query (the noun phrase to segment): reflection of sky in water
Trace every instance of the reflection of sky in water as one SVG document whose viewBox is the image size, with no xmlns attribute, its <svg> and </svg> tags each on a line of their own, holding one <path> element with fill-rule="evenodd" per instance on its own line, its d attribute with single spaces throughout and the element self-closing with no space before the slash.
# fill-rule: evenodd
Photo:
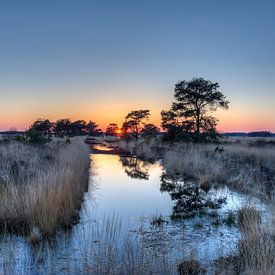
<svg viewBox="0 0 275 275">
<path fill-rule="evenodd" d="M 90 192 L 86 194 L 85 210 L 83 209 L 82 215 L 88 219 L 89 217 L 102 219 L 103 216 L 107 216 L 116 215 L 121 218 L 122 228 L 131 232 L 133 235 L 138 234 L 151 246 L 158 244 L 162 249 L 166 249 L 174 254 L 180 254 L 187 255 L 194 252 L 201 260 L 207 255 L 207 259 L 214 259 L 219 253 L 225 254 L 233 250 L 240 235 L 237 228 L 224 225 L 216 227 L 210 224 L 214 221 L 207 216 L 203 217 L 197 217 L 184 221 L 184 226 L 178 222 L 165 224 L 161 229 L 151 225 L 151 218 L 155 215 L 162 215 L 167 218 L 172 212 L 173 202 L 167 192 L 160 193 L 160 179 L 163 169 L 159 163 L 153 164 L 148 163 L 144 165 L 150 175 L 148 180 L 133 179 L 129 177 L 123 171 L 123 167 L 118 156 L 104 155 L 93 155 L 92 160 L 95 167 L 95 176 L 91 183 Z M 255 207 L 262 212 L 266 211 L 269 213 L 268 208 L 257 199 L 231 191 L 226 187 L 209 191 L 214 198 L 227 197 L 226 203 L 217 212 L 221 215 L 226 214 L 229 210 L 237 211 L 239 208 L 248 204 Z M 202 224 L 202 228 L 195 228 L 198 223 Z"/>
<path fill-rule="evenodd" d="M 150 222 L 152 217 L 160 214 L 168 218 L 172 212 L 173 202 L 167 192 L 160 193 L 160 177 L 163 171 L 159 163 L 153 164 L 140 162 L 141 168 L 148 172 L 149 180 L 130 178 L 126 173 L 118 155 L 91 155 L 93 165 L 91 169 L 93 175 L 90 182 L 89 190 L 85 195 L 83 206 L 81 210 L 81 220 L 79 224 L 73 227 L 72 231 L 66 234 L 60 233 L 54 245 L 49 246 L 45 244 L 35 249 L 24 238 L 7 235 L 0 238 L 0 272 L 11 269 L 18 274 L 23 270 L 29 272 L 33 271 L 31 267 L 35 265 L 49 273 L 52 260 L 60 271 L 69 269 L 73 266 L 81 268 L 80 255 L 88 248 L 90 254 L 94 255 L 95 249 L 111 241 L 106 233 L 109 229 L 105 228 L 102 223 L 106 224 L 107 217 L 114 217 L 116 227 L 111 229 L 117 233 L 117 239 L 112 240 L 119 249 L 121 245 L 125 240 L 125 236 L 134 243 L 138 240 L 141 245 L 152 255 L 156 258 L 164 254 L 169 255 L 170 262 L 177 261 L 183 257 L 193 255 L 203 262 L 211 260 L 235 250 L 240 234 L 237 228 L 224 225 L 215 227 L 211 224 L 213 219 L 208 216 L 198 217 L 175 223 L 169 221 L 161 227 L 152 226 Z M 217 212 L 221 215 L 231 210 L 235 211 L 242 206 L 249 204 L 254 206 L 264 214 L 264 222 L 270 222 L 271 210 L 257 199 L 231 191 L 224 187 L 219 189 L 210 191 L 216 197 L 227 197 L 226 203 Z M 93 265 L 97 263 L 91 260 Z M 200 227 L 195 226 L 200 223 Z M 68 267 L 68 259 L 70 259 Z"/>
<path fill-rule="evenodd" d="M 149 179 L 147 180 L 134 179 L 127 176 L 127 174 L 123 172 L 123 168 L 118 156 L 110 155 L 93 155 L 92 161 L 95 166 L 95 171 L 96 175 L 91 184 L 92 195 L 91 200 L 87 199 L 86 204 L 91 204 L 93 207 L 87 206 L 85 207 L 91 216 L 99 216 L 99 217 L 112 215 L 114 213 L 118 214 L 123 220 L 133 217 L 144 216 L 150 216 L 159 213 L 165 215 L 169 215 L 171 210 L 172 204 L 168 193 L 162 193 L 159 191 L 160 185 L 159 179 L 162 171 L 160 166 L 158 164 L 154 165 L 148 164 L 149 174 Z"/>
</svg>

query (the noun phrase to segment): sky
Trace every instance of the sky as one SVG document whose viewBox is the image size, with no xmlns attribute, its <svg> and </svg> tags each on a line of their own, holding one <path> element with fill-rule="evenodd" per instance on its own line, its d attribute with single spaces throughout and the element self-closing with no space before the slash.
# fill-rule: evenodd
<svg viewBox="0 0 275 275">
<path fill-rule="evenodd" d="M 94 120 L 104 129 L 111 121 L 120 124 L 128 112 L 137 109 L 151 109 L 151 122 L 160 125 L 160 111 L 169 109 L 173 100 L 174 86 L 179 80 L 190 80 L 195 77 L 203 77 L 214 82 L 219 82 L 221 90 L 230 102 L 229 110 L 214 113 L 219 120 L 218 129 L 223 132 L 264 130 L 275 131 L 275 2 L 263 0 L 189 0 L 165 0 L 107 1 L 79 0 L 15 1 L 0 1 L 0 130 L 6 130 L 12 127 L 21 130 L 28 128 L 36 118 L 48 118 L 53 121 L 63 118 Z"/>
</svg>

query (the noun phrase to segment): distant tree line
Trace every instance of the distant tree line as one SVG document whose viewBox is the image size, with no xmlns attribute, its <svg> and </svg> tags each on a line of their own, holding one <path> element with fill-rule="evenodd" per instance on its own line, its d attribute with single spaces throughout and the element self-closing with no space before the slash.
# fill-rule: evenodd
<svg viewBox="0 0 275 275">
<path fill-rule="evenodd" d="M 257 131 L 253 132 L 250 132 L 246 135 L 249 137 L 271 137 L 273 136 L 271 132 L 267 131 Z"/>
<path fill-rule="evenodd" d="M 49 136 L 53 135 L 60 136 L 77 136 L 86 135 L 97 136 L 101 134 L 102 133 L 101 129 L 99 129 L 97 124 L 95 122 L 91 121 L 87 122 L 84 120 L 80 120 L 72 121 L 69 119 L 62 119 L 55 121 L 57 122 L 52 122 L 48 119 L 38 119 L 31 125 L 28 131 L 29 132 L 37 132 L 45 136 Z"/>
<path fill-rule="evenodd" d="M 252 132 L 232 132 L 224 133 L 223 136 L 232 137 L 273 137 L 274 135 L 275 134 L 269 131 L 254 131 Z"/>
</svg>

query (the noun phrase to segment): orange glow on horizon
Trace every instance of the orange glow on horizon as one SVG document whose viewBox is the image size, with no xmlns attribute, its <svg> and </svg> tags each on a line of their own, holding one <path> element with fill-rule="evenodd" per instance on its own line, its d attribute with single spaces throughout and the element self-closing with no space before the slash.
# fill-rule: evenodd
<svg viewBox="0 0 275 275">
<path fill-rule="evenodd" d="M 80 119 L 87 121 L 91 120 L 97 123 L 104 132 L 109 123 L 116 123 L 120 129 L 125 119 L 125 117 L 131 110 L 149 109 L 151 114 L 150 118 L 147 123 L 152 123 L 160 128 L 161 120 L 160 111 L 169 109 L 170 104 L 165 105 L 152 102 L 136 102 L 131 104 L 126 100 L 122 102 L 117 99 L 111 101 L 97 102 L 97 104 L 91 104 L 91 100 L 84 101 L 59 105 L 55 105 L 48 109 L 44 106 L 40 105 L 33 108 L 27 104 L 23 106 L 16 104 L 13 112 L 6 106 L 0 110 L 0 131 L 5 131 L 15 127 L 18 130 L 27 130 L 36 119 L 41 118 L 48 119 L 53 122 L 59 119 L 68 118 L 74 121 Z M 219 110 L 211 114 L 219 119 L 217 130 L 221 132 L 245 132 L 265 130 L 275 132 L 275 117 L 272 110 L 263 108 L 260 110 L 254 108 L 254 106 L 246 106 L 245 108 L 240 104 L 235 103 L 228 111 Z M 121 128 L 116 134 L 121 134 Z"/>
</svg>

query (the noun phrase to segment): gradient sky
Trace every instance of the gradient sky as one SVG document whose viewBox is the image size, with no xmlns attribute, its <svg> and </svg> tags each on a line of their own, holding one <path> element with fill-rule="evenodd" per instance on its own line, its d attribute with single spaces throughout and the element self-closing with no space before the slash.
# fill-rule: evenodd
<svg viewBox="0 0 275 275">
<path fill-rule="evenodd" d="M 222 131 L 230 131 L 275 130 L 275 1 L 217 0 L 202 0 L 178 1 L 174 0 L 98 1 L 79 0 L 15 1 L 0 1 L 0 131 L 14 127 L 25 130 L 35 118 L 49 118 L 53 120 L 64 118 L 94 120 L 103 128 L 110 122 L 120 123 L 128 112 L 135 109 L 147 108 L 151 110 L 151 121 L 158 124 L 160 120 L 160 110 L 169 108 L 172 101 L 174 84 L 180 80 L 189 80 L 194 77 L 203 77 L 220 83 L 221 90 L 231 102 L 229 111 L 220 111 L 216 114 L 220 121 L 218 128 Z"/>
</svg>

